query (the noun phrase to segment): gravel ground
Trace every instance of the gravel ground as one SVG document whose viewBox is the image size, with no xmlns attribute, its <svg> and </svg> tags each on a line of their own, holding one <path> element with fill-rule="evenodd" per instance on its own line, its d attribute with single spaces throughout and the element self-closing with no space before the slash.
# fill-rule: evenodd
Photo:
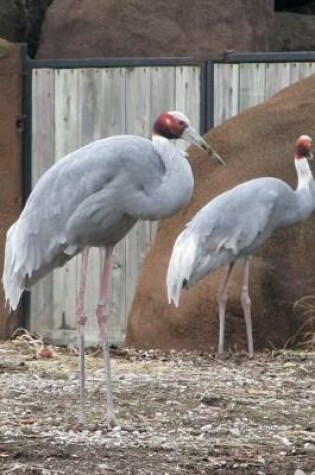
<svg viewBox="0 0 315 475">
<path fill-rule="evenodd" d="M 88 423 L 82 430 L 78 423 L 79 393 L 77 368 L 78 360 L 74 350 L 53 348 L 53 356 L 47 360 L 36 355 L 36 348 L 18 340 L 0 345 L 1 410 L 0 419 L 0 474 L 67 474 L 74 475 L 135 474 L 139 475 L 160 474 L 238 474 L 315 475 L 315 353 L 291 351 L 257 354 L 252 360 L 241 354 L 226 355 L 220 360 L 209 354 L 122 350 L 113 351 L 112 363 L 115 405 L 120 426 L 109 433 L 104 422 L 106 408 L 103 366 L 98 350 L 87 355 L 87 383 Z"/>
</svg>

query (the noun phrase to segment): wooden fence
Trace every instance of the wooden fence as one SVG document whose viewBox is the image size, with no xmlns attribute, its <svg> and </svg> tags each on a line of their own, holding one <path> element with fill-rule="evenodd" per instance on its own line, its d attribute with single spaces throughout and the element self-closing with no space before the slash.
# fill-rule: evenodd
<svg viewBox="0 0 315 475">
<path fill-rule="evenodd" d="M 178 109 L 187 114 L 196 130 L 200 128 L 202 117 L 201 111 L 209 110 L 209 105 L 203 103 L 206 97 L 213 99 L 212 121 L 216 125 L 247 108 L 265 100 L 283 88 L 315 72 L 315 62 L 281 63 L 213 63 L 213 78 L 206 78 L 198 65 L 151 66 L 65 69 L 51 68 L 32 68 L 32 184 L 34 185 L 43 172 L 57 160 L 69 152 L 93 140 L 115 134 L 130 133 L 149 137 L 153 121 L 161 111 Z M 31 329 L 58 343 L 66 344 L 75 342 L 75 298 L 78 288 L 80 261 L 79 256 L 64 267 L 53 272 L 34 287 L 31 296 L 30 323 Z M 116 247 L 111 285 L 112 297 L 110 329 L 110 340 L 112 344 L 121 344 L 124 339 L 127 317 L 133 298 L 141 265 L 155 235 L 156 223 L 139 222 L 127 236 Z M 101 265 L 100 250 L 93 249 L 90 256 L 86 298 L 88 315 L 87 334 L 88 345 L 98 342 L 98 329 L 94 315 L 97 302 Z M 208 88 L 214 88 L 203 95 L 204 88 Z"/>
<path fill-rule="evenodd" d="M 286 62 L 284 63 L 232 63 L 228 64 L 220 63 L 214 65 L 214 81 L 213 120 L 215 126 L 248 108 L 258 104 L 268 99 L 282 89 L 302 79 L 315 73 L 315 62 Z"/>
</svg>

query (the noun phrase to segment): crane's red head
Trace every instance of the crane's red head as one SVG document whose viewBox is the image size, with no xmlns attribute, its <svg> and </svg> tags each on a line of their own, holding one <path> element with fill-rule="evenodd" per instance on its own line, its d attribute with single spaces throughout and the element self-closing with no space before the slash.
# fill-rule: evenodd
<svg viewBox="0 0 315 475">
<path fill-rule="evenodd" d="M 297 159 L 304 158 L 312 158 L 312 153 L 310 152 L 312 141 L 312 139 L 307 135 L 301 135 L 297 140 L 295 150 L 295 156 Z"/>
<path fill-rule="evenodd" d="M 177 139 L 181 137 L 185 129 L 190 125 L 187 117 L 183 114 L 179 112 L 165 112 L 160 115 L 156 120 L 153 126 L 153 134 L 160 135 L 168 139 Z"/>
</svg>

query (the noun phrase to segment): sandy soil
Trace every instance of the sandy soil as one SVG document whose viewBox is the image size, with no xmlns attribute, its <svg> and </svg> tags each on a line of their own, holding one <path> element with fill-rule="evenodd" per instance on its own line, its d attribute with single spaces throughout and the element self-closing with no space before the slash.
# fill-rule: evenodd
<svg viewBox="0 0 315 475">
<path fill-rule="evenodd" d="M 49 359 L 36 358 L 36 349 L 20 341 L 0 344 L 1 411 L 0 418 L 0 474 L 7 474 L 93 474 L 140 474 L 240 474 L 315 475 L 315 352 L 283 352 L 258 354 L 251 360 L 241 354 L 228 355 L 219 360 L 210 355 L 187 353 L 136 352 L 132 350 L 113 351 L 112 363 L 116 410 L 121 426 L 109 432 L 104 421 L 106 411 L 104 377 L 102 362 L 98 352 L 87 355 L 87 383 L 88 423 L 82 430 L 77 423 L 79 396 L 77 372 L 78 358 L 71 349 L 53 349 L 54 355 Z"/>
</svg>

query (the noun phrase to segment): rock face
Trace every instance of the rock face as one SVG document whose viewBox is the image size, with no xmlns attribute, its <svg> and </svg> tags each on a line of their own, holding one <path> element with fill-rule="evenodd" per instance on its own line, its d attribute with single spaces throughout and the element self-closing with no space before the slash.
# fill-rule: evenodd
<svg viewBox="0 0 315 475">
<path fill-rule="evenodd" d="M 228 49 L 255 51 L 269 49 L 269 32 L 274 16 L 273 0 L 228 0 L 224 2 L 217 0 L 196 0 L 192 2 L 157 0 L 125 0 L 121 2 L 113 0 L 54 0 L 46 14 L 38 56 L 39 58 L 74 57 L 91 57 L 116 56 L 120 57 L 139 56 L 197 56 L 206 54 L 212 51 L 221 51 Z"/>
<path fill-rule="evenodd" d="M 0 79 L 0 128 L 1 132 L 0 141 L 0 174 L 1 178 L 0 197 L 0 264 L 1 274 L 3 268 L 4 248 L 6 237 L 6 233 L 9 227 L 17 218 L 21 211 L 22 199 L 22 186 L 21 182 L 22 172 L 22 133 L 21 126 L 23 125 L 19 120 L 22 113 L 22 88 L 21 55 L 20 46 L 8 43 L 0 38 L 0 68 L 1 72 Z M 0 339 L 7 338 L 12 335 L 12 329 L 21 326 L 21 313 L 18 311 L 11 315 L 5 307 L 5 302 L 2 285 L 0 287 Z"/>
<path fill-rule="evenodd" d="M 315 75 L 284 90 L 267 102 L 249 110 L 226 122 L 206 135 L 229 164 L 227 168 L 215 166 L 203 153 L 194 148 L 189 151 L 196 181 L 194 197 L 190 206 L 179 215 L 160 224 L 155 242 L 144 264 L 130 315 L 126 341 L 126 345 L 145 348 L 182 348 L 207 350 L 217 348 L 218 332 L 218 313 L 216 299 L 219 283 L 222 277 L 222 270 L 215 272 L 195 287 L 183 292 L 179 309 L 167 304 L 166 297 L 166 272 L 173 243 L 187 221 L 207 202 L 224 191 L 246 180 L 261 176 L 276 176 L 296 186 L 296 177 L 293 161 L 295 139 L 303 132 L 315 137 Z M 315 215 L 306 222 L 278 232 L 263 245 L 254 256 L 251 269 L 250 290 L 252 301 L 254 344 L 256 350 L 273 345 L 281 348 L 295 332 L 301 323 L 293 309 L 294 303 L 303 296 L 313 294 L 315 286 L 315 255 L 313 251 L 315 238 Z M 245 324 L 239 299 L 242 262 L 238 263 L 230 282 L 227 310 L 226 346 L 246 350 Z"/>
</svg>

